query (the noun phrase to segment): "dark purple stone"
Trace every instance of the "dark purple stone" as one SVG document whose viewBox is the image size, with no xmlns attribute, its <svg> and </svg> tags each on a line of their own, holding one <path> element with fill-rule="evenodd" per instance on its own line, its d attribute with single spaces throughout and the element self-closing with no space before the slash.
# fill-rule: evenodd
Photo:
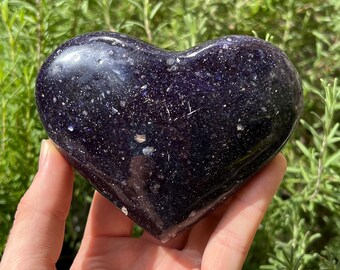
<svg viewBox="0 0 340 270">
<path fill-rule="evenodd" d="M 165 241 L 201 219 L 206 214 L 232 195 L 237 190 L 253 175 L 273 158 L 285 144 L 298 120 L 302 105 L 302 92 L 298 73 L 285 54 L 278 48 L 262 40 L 246 36 L 230 36 L 211 41 L 183 52 L 170 52 L 159 49 L 134 38 L 122 34 L 98 32 L 76 37 L 59 47 L 47 60 L 42 67 L 37 80 L 36 98 L 39 114 L 48 134 L 68 161 L 102 194 L 138 224 L 156 237 Z"/>
</svg>

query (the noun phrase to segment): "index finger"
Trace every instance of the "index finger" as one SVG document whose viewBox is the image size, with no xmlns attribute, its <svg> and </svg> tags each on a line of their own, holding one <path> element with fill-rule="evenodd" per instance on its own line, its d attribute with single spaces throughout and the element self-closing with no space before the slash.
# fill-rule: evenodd
<svg viewBox="0 0 340 270">
<path fill-rule="evenodd" d="M 280 184 L 285 172 L 286 166 L 286 162 L 283 155 L 279 154 L 263 169 L 243 188 L 236 194 L 232 198 L 224 215 L 211 236 L 205 250 L 202 263 L 203 269 L 210 269 L 213 265 L 213 269 L 241 269 L 259 225 L 270 203 Z"/>
<path fill-rule="evenodd" d="M 60 254 L 63 241 L 65 225 L 65 220 L 69 211 L 73 187 L 73 172 L 71 166 L 64 160 L 53 144 L 51 140 L 42 142 L 41 152 L 39 160 L 39 169 L 30 187 L 21 200 L 18 206 L 13 227 L 8 240 L 0 266 L 4 269 L 20 269 L 24 264 L 27 269 L 34 269 L 38 266 L 54 266 Z"/>
</svg>

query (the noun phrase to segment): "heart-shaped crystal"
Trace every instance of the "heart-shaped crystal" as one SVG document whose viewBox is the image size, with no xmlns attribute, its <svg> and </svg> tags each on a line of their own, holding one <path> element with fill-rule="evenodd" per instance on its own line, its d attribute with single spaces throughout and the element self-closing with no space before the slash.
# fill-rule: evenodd
<svg viewBox="0 0 340 270">
<path fill-rule="evenodd" d="M 280 49 L 260 39 L 244 36 L 230 36 L 211 41 L 183 52 L 170 52 L 159 49 L 134 38 L 122 34 L 98 32 L 77 37 L 59 47 L 44 63 L 37 79 L 36 101 L 42 122 L 48 134 L 57 145 L 64 156 L 97 190 L 137 223 L 156 237 L 165 240 L 193 224 L 240 188 L 247 180 L 274 157 L 287 141 L 298 119 L 302 106 L 302 92 L 298 75 L 293 65 Z"/>
</svg>

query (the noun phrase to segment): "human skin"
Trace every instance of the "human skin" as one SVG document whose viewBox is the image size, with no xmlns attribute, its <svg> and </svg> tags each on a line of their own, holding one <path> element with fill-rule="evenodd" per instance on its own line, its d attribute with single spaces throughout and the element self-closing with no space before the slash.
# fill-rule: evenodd
<svg viewBox="0 0 340 270">
<path fill-rule="evenodd" d="M 73 270 L 83 269 L 146 270 L 160 269 L 167 270 L 201 269 L 206 270 L 234 270 L 241 269 L 258 228 L 271 201 L 278 188 L 286 170 L 286 161 L 282 154 L 278 154 L 270 163 L 257 174 L 227 202 L 222 205 L 191 228 L 164 244 L 146 233 L 139 238 L 130 238 L 133 222 L 99 193 L 95 192 L 83 238 L 80 248 L 71 268 Z M 31 185 L 19 203 L 13 224 L 0 265 L 0 270 L 25 269 L 43 270 L 56 269 L 55 265 L 60 255 L 64 237 L 65 223 L 69 210 L 72 198 L 74 174 L 71 167 L 58 152 L 51 140 L 43 140 L 40 154 L 38 171 Z"/>
</svg>

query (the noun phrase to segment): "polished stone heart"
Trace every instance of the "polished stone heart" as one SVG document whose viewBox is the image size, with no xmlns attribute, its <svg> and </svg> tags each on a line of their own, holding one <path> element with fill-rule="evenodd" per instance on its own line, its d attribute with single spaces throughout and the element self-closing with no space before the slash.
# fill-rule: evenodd
<svg viewBox="0 0 340 270">
<path fill-rule="evenodd" d="M 298 119 L 302 106 L 302 93 L 298 74 L 286 55 L 278 48 L 260 39 L 244 36 L 230 36 L 211 41 L 183 52 L 170 52 L 159 49 L 134 38 L 122 34 L 98 32 L 81 36 L 68 41 L 56 50 L 43 65 L 37 80 L 36 98 L 39 114 L 48 134 L 57 145 L 64 156 L 97 190 L 137 223 L 156 237 L 165 241 L 196 222 L 239 189 L 253 175 L 273 158 L 287 141 Z"/>
</svg>

